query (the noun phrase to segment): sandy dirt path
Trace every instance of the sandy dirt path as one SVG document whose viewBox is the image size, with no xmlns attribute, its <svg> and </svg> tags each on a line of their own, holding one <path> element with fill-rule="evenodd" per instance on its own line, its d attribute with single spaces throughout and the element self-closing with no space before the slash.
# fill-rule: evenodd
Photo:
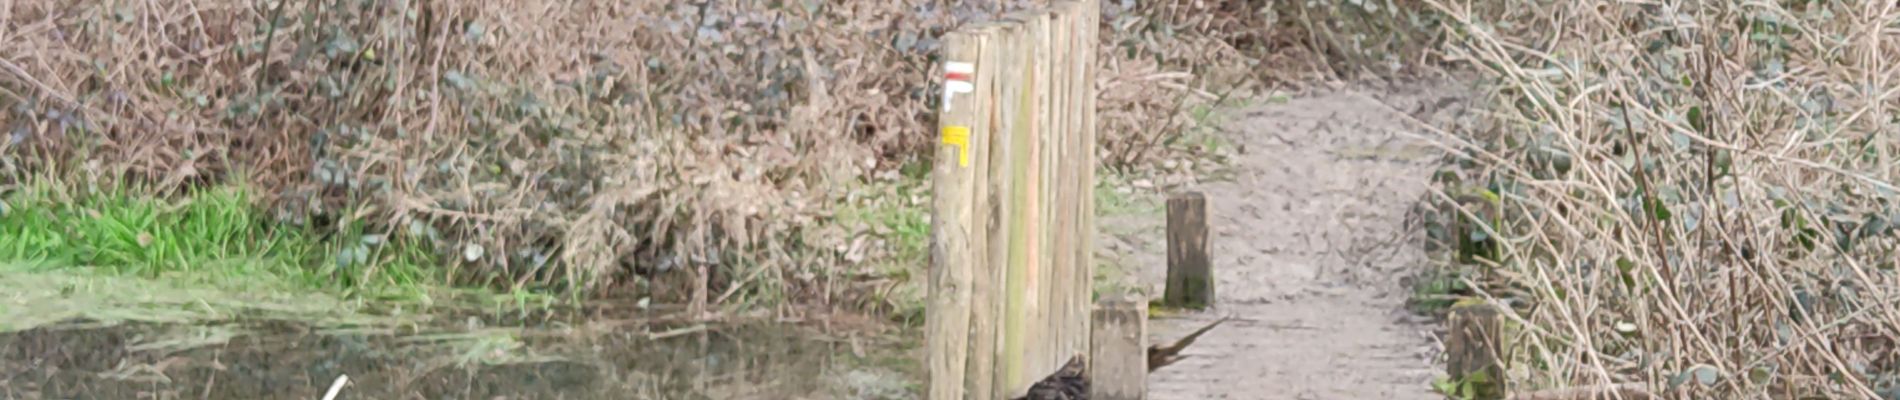
<svg viewBox="0 0 1900 400">
<path fill-rule="evenodd" d="M 1151 399 L 1438 399 L 1429 386 L 1436 375 L 1432 326 L 1402 308 L 1409 292 L 1402 281 L 1426 263 L 1418 228 L 1408 225 L 1408 211 L 1426 192 L 1440 157 L 1434 148 L 1406 133 L 1419 131 L 1391 110 L 1396 109 L 1427 121 L 1456 119 L 1465 98 L 1455 85 L 1414 85 L 1334 91 L 1241 110 L 1221 131 L 1237 151 L 1230 165 L 1232 178 L 1172 189 L 1201 191 L 1208 197 L 1218 305 L 1209 312 L 1159 317 L 1151 323 L 1152 343 L 1168 342 L 1223 315 L 1234 317 L 1184 352 L 1191 356 L 1150 376 Z M 1164 220 L 1150 217 L 1106 219 L 1104 245 L 1126 265 L 1135 267 L 1139 284 L 1158 296 L 1165 280 Z"/>
</svg>

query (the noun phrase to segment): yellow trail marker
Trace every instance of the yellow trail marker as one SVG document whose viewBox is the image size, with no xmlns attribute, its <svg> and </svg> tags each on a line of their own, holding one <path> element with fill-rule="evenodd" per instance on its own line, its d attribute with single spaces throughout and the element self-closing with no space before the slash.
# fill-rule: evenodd
<svg viewBox="0 0 1900 400">
<path fill-rule="evenodd" d="M 968 152 L 970 128 L 963 126 L 946 126 L 942 128 L 942 136 L 941 140 L 943 144 L 958 146 L 958 163 L 959 167 L 969 167 L 969 150 Z"/>
</svg>

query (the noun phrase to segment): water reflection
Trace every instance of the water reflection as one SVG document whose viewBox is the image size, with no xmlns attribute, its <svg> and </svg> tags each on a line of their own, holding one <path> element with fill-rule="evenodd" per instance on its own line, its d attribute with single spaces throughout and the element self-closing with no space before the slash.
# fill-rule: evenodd
<svg viewBox="0 0 1900 400">
<path fill-rule="evenodd" d="M 53 327 L 0 335 L 0 398 L 229 398 L 233 399 L 316 398 L 338 374 L 349 374 L 353 383 L 342 398 L 364 399 L 911 399 L 916 368 L 906 361 L 909 345 L 893 340 L 843 340 L 784 325 L 750 324 L 681 331 L 676 328 L 588 330 L 469 329 L 437 332 L 383 333 L 319 330 L 291 323 L 223 323 L 216 331 L 233 332 L 214 342 L 188 340 L 204 327 L 128 324 L 104 327 Z"/>
</svg>

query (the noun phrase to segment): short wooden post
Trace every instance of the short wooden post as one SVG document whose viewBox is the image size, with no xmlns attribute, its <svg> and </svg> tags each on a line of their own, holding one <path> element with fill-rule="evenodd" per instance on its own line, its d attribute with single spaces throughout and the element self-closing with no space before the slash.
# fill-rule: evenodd
<svg viewBox="0 0 1900 400">
<path fill-rule="evenodd" d="M 1148 370 L 1146 353 L 1148 345 L 1146 324 L 1148 308 L 1143 300 L 1136 298 L 1106 299 L 1098 303 L 1091 314 L 1091 332 L 1087 375 L 1090 388 L 1088 398 L 1094 400 L 1146 400 Z"/>
<path fill-rule="evenodd" d="M 1449 320 L 1450 329 L 1446 342 L 1447 368 L 1452 381 L 1470 388 L 1474 391 L 1469 398 L 1479 400 L 1496 400 L 1505 398 L 1504 369 L 1500 357 L 1503 340 L 1503 319 L 1499 309 L 1492 305 L 1483 303 L 1455 305 L 1450 311 Z"/>
<path fill-rule="evenodd" d="M 1214 303 L 1215 289 L 1210 259 L 1205 196 L 1197 191 L 1173 195 L 1167 202 L 1167 235 L 1168 269 L 1164 304 L 1171 307 L 1203 309 Z"/>
</svg>

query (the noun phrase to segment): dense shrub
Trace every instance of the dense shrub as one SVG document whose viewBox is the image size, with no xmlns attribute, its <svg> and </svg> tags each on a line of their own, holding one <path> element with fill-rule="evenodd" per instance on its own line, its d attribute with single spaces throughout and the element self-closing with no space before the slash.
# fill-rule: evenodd
<svg viewBox="0 0 1900 400">
<path fill-rule="evenodd" d="M 935 38 L 948 29 L 1034 4 L 1023 2 L 647 1 L 505 2 L 373 0 L 196 1 L 192 2 L 17 2 L 0 9 L 0 118 L 0 189 L 45 176 L 87 187 L 143 187 L 170 197 L 231 179 L 250 181 L 260 205 L 283 222 L 323 232 L 368 229 L 431 244 L 460 281 L 589 289 L 623 282 L 672 299 L 714 302 L 736 295 L 827 300 L 843 278 L 830 270 L 865 257 L 855 246 L 868 228 L 828 225 L 836 208 L 866 202 L 917 207 L 905 199 L 863 199 L 856 186 L 895 179 L 929 147 Z M 1277 20 L 1261 20 L 1252 3 L 1210 6 L 1200 2 L 1108 2 L 1102 78 L 1105 160 L 1136 170 L 1165 151 L 1160 140 L 1190 125 L 1184 106 L 1216 98 L 1209 86 L 1260 80 L 1266 55 L 1298 47 L 1266 33 Z"/>
<path fill-rule="evenodd" d="M 1524 389 L 1629 384 L 1671 398 L 1893 398 L 1900 383 L 1900 314 L 1895 313 L 1900 210 L 1900 140 L 1893 97 L 1896 11 L 1890 5 L 1810 1 L 1746 2 L 1577 2 L 1434 3 L 1452 22 L 1445 54 L 1469 62 L 1488 77 L 1493 111 L 1484 129 L 1450 137 L 1470 168 L 1441 199 L 1464 203 L 1463 251 L 1481 266 L 1477 287 L 1514 310 L 1523 328 L 1511 347 L 1514 382 Z"/>
</svg>

